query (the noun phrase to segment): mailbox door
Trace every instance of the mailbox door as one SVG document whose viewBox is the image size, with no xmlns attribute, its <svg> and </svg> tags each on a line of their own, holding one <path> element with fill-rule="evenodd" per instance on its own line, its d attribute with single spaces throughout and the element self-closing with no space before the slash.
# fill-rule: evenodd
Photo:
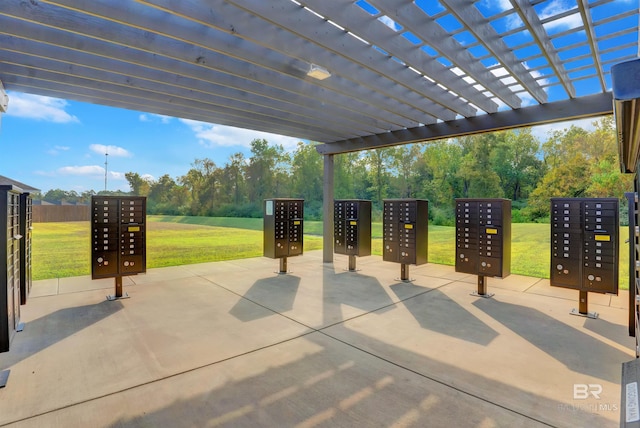
<svg viewBox="0 0 640 428">
<path fill-rule="evenodd" d="M 458 198 L 456 202 L 456 271 L 484 276 L 505 277 L 510 274 L 511 246 L 511 201 L 506 199 L 498 199 Z"/>
<path fill-rule="evenodd" d="M 345 236 L 346 230 L 345 226 L 344 201 L 334 201 L 334 252 L 338 254 L 346 254 L 346 249 Z"/>
<path fill-rule="evenodd" d="M 554 286 L 594 292 L 618 294 L 618 270 L 619 216 L 618 200 L 614 198 L 551 198 L 551 251 L 550 284 Z"/>
<path fill-rule="evenodd" d="M 9 351 L 10 344 L 16 332 L 20 319 L 20 243 L 21 239 L 20 230 L 20 199 L 20 192 L 12 185 L 2 185 L 0 189 L 0 239 L 3 243 L 0 247 L 0 353 Z"/>
<path fill-rule="evenodd" d="M 146 272 L 146 197 L 128 197 L 94 196 L 91 203 L 92 207 L 92 279 L 131 275 Z"/>
<path fill-rule="evenodd" d="M 383 261 L 399 262 L 399 238 L 399 203 L 396 201 L 383 201 Z"/>
<path fill-rule="evenodd" d="M 414 264 L 418 265 L 427 263 L 428 221 L 428 204 L 427 200 L 405 199 L 383 200 L 383 260 L 407 264 Z"/>
</svg>

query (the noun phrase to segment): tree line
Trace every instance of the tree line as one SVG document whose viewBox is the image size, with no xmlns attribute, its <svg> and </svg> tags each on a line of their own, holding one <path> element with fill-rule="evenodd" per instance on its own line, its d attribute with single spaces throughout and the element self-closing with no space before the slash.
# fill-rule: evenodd
<svg viewBox="0 0 640 428">
<path fill-rule="evenodd" d="M 334 191 L 336 199 L 369 199 L 374 207 L 374 218 L 379 219 L 383 198 L 416 198 L 429 200 L 429 218 L 435 224 L 454 225 L 454 199 L 462 197 L 508 198 L 512 200 L 513 221 L 548 221 L 550 197 L 617 197 L 624 201 L 624 192 L 633 190 L 633 176 L 619 172 L 616 133 L 612 117 L 608 116 L 594 121 L 594 131 L 589 131 L 574 126 L 551 133 L 542 143 L 526 128 L 343 154 L 334 156 Z M 323 160 L 312 144 L 299 143 L 294 151 L 288 152 L 280 145 L 270 145 L 264 138 L 251 141 L 250 157 L 237 152 L 222 166 L 207 158 L 195 160 L 185 175 L 174 178 L 164 175 L 155 180 L 146 179 L 136 172 L 125 173 L 132 195 L 146 196 L 149 214 L 243 217 L 262 217 L 262 200 L 275 197 L 292 197 L 305 199 L 305 218 L 320 219 L 322 214 Z M 41 196 L 45 200 L 88 201 L 94 192 L 76 193 L 54 189 Z M 104 194 L 123 192 L 98 192 Z"/>
</svg>

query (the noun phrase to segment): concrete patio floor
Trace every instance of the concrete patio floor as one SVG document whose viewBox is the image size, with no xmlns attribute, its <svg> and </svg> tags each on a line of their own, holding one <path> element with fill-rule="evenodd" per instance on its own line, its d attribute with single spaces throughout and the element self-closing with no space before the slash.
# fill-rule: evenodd
<svg viewBox="0 0 640 428">
<path fill-rule="evenodd" d="M 89 276 L 35 282 L 28 304 L 22 307 L 23 332 L 16 334 L 9 352 L 0 354 L 0 371 L 10 370 L 6 388 L 0 389 L 0 426 L 39 427 L 217 427 L 343 427 L 391 426 L 440 427 L 614 427 L 619 425 L 621 363 L 634 359 L 634 339 L 627 335 L 627 293 L 614 296 L 590 294 L 589 310 L 599 312 L 598 320 L 569 315 L 578 304 L 578 291 L 550 287 L 548 280 L 512 275 L 504 279 L 488 278 L 488 290 L 496 294 L 491 300 L 473 296 L 478 277 L 456 273 L 452 267 L 432 264 L 410 267 L 411 282 L 399 281 L 400 266 L 374 256 L 357 259 L 358 272 L 347 272 L 347 257 L 336 255 L 334 263 L 322 264 L 322 251 L 312 251 L 288 260 L 290 274 L 278 275 L 278 260 L 257 258 L 149 270 L 146 274 L 123 279 L 129 299 L 106 301 L 105 296 L 114 292 L 114 279 L 92 281 Z"/>
</svg>

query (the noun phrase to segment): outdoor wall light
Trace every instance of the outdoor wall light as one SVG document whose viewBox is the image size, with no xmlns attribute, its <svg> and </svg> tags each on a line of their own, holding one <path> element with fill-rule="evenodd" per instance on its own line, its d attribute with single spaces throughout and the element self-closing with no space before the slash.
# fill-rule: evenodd
<svg viewBox="0 0 640 428">
<path fill-rule="evenodd" d="M 308 71 L 307 70 L 307 75 L 314 78 L 319 80 L 323 80 L 331 76 L 331 73 L 326 69 L 320 66 L 314 64 L 310 64 L 310 67 Z"/>
</svg>

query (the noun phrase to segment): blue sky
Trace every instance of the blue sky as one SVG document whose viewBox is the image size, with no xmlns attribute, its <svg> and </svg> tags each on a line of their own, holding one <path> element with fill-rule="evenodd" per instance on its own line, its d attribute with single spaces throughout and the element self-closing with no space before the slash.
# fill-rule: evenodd
<svg viewBox="0 0 640 428">
<path fill-rule="evenodd" d="M 108 153 L 107 190 L 130 190 L 123 174 L 134 171 L 153 180 L 167 173 L 175 179 L 187 173 L 196 158 L 209 158 L 222 168 L 233 153 L 241 152 L 249 157 L 251 140 L 262 137 L 272 144 L 281 144 L 288 150 L 294 150 L 299 139 L 217 125 L 201 123 L 128 110 L 19 93 L 10 93 L 9 110 L 0 119 L 0 175 L 4 175 L 45 191 L 55 188 L 80 192 L 92 189 L 96 191 L 104 190 L 105 164 L 105 153 Z M 551 34 L 574 28 L 578 23 L 579 14 L 574 0 L 549 0 L 535 6 L 540 18 L 562 12 L 572 10 L 565 18 L 545 24 L 545 30 Z M 592 10 L 594 21 L 637 6 L 638 0 L 620 0 Z M 484 15 L 491 16 L 511 7 L 509 0 L 483 0 L 475 4 Z M 599 83 L 585 78 L 577 83 L 577 94 L 581 96 L 600 91 Z M 500 33 L 520 24 L 519 18 L 512 13 L 495 24 Z M 551 130 L 569 127 L 568 123 L 534 127 L 534 133 L 542 142 Z M 556 84 L 546 88 L 550 102 L 566 98 L 566 94 Z M 586 36 L 583 31 L 571 33 L 557 42 L 569 46 Z M 508 43 L 512 43 L 514 47 L 527 42 L 527 32 L 521 32 L 509 37 Z M 473 37 L 465 32 L 456 35 L 462 45 L 474 43 Z M 619 23 L 615 21 L 597 29 L 606 33 L 616 32 Z M 586 129 L 592 129 L 591 118 L 573 123 Z M 436 3 L 425 0 L 417 0 L 416 4 L 433 8 Z M 385 16 L 384 23 L 400 32 L 398 25 Z M 513 83 L 506 77 L 502 77 L 502 70 L 496 67 L 493 72 L 507 83 Z M 536 104 L 522 93 L 524 106 Z M 424 46 L 430 55 L 440 55 L 432 48 Z M 566 66 L 579 68 L 581 64 L 572 64 L 568 56 Z M 366 10 L 370 7 L 362 0 L 358 3 Z M 456 23 L 440 22 L 445 28 Z M 529 52 L 515 52 L 526 58 Z M 623 43 L 620 39 L 614 38 L 611 43 Z M 492 59 L 488 59 L 486 66 L 493 66 Z M 447 58 L 440 58 L 444 65 L 448 64 Z M 601 43 L 610 43 L 607 38 Z M 454 67 L 452 71 L 462 73 Z M 411 41 L 411 35 L 405 34 Z"/>
<path fill-rule="evenodd" d="M 107 190 L 130 191 L 124 173 L 134 172 L 155 179 L 167 173 L 174 179 L 187 173 L 196 158 L 210 158 L 219 166 L 224 166 L 232 154 L 240 152 L 250 156 L 250 142 L 260 137 L 272 144 L 281 144 L 288 150 L 294 150 L 300 139 L 210 124 L 91 104 L 13 92 L 9 92 L 9 110 L 0 118 L 0 174 L 45 191 L 58 188 L 80 192 L 88 190 L 104 191 L 105 159 L 108 158 L 107 175 Z"/>
<path fill-rule="evenodd" d="M 294 150 L 300 139 L 224 126 L 196 122 L 122 109 L 19 93 L 10 92 L 9 110 L 0 120 L 0 174 L 41 189 L 43 193 L 51 189 L 75 190 L 79 193 L 87 190 L 104 191 L 105 158 L 108 158 L 107 175 L 107 190 L 130 191 L 124 173 L 134 172 L 155 179 L 167 173 L 174 179 L 185 174 L 197 158 L 210 158 L 219 166 L 224 166 L 232 154 L 240 152 L 250 156 L 250 142 L 257 138 L 263 138 L 272 144 L 281 144 L 288 150 Z M 566 123 L 536 127 L 534 131 L 538 137 L 544 139 L 550 130 L 570 126 Z M 590 128 L 591 120 L 575 122 L 579 126 Z"/>
</svg>

